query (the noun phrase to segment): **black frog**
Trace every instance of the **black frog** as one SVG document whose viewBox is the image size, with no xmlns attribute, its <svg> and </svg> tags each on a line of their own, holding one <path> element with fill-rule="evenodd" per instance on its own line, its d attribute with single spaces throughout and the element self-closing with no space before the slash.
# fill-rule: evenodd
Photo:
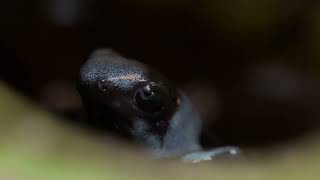
<svg viewBox="0 0 320 180">
<path fill-rule="evenodd" d="M 148 150 L 154 157 L 159 158 L 182 157 L 183 161 L 190 162 L 198 162 L 204 160 L 209 160 L 218 155 L 223 154 L 237 155 L 241 151 L 236 147 L 223 147 L 205 151 L 202 150 L 199 141 L 201 130 L 201 118 L 186 95 L 181 90 L 177 88 L 167 79 L 155 70 L 137 61 L 126 58 L 109 49 L 100 49 L 95 51 L 81 68 L 78 85 L 79 92 L 88 115 L 89 122 L 99 126 L 105 126 L 117 132 L 146 146 Z"/>
</svg>

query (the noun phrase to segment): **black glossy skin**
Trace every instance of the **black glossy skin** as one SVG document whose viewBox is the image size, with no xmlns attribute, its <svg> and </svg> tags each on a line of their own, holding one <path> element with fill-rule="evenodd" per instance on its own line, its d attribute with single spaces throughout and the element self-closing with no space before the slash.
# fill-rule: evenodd
<svg viewBox="0 0 320 180">
<path fill-rule="evenodd" d="M 198 122 L 192 123 L 188 123 L 193 126 L 191 132 L 187 129 L 181 136 L 177 134 L 183 132 L 179 130 L 173 133 L 173 129 L 177 129 L 176 124 L 179 124 L 180 128 L 186 128 L 180 121 L 173 120 L 180 108 L 180 103 L 186 102 L 178 91 L 167 79 L 157 72 L 136 61 L 127 59 L 108 49 L 96 51 L 83 66 L 80 71 L 80 75 L 78 88 L 84 104 L 88 112 L 90 122 L 97 125 L 111 128 L 116 127 L 118 132 L 149 146 L 164 154 L 168 154 L 163 151 L 169 151 L 172 153 L 177 154 L 183 151 L 190 151 L 198 146 L 198 131 L 200 131 L 200 127 Z M 159 112 L 149 112 L 139 107 L 136 96 L 137 92 L 147 85 L 155 87 L 164 94 L 161 98 L 164 105 Z M 187 137 L 184 133 L 189 133 L 192 138 Z M 182 142 L 187 139 L 193 139 L 188 142 Z M 193 121 L 199 121 L 196 117 Z M 185 118 L 186 123 L 187 122 L 189 118 Z M 174 144 L 167 141 L 174 141 Z M 191 117 L 195 115 L 187 115 Z"/>
<path fill-rule="evenodd" d="M 239 151 L 231 147 L 220 148 L 205 152 L 200 150 L 199 139 L 201 128 L 201 122 L 198 113 L 194 109 L 187 96 L 177 89 L 164 77 L 156 71 L 149 68 L 143 64 L 123 57 L 109 49 L 102 49 L 94 52 L 80 70 L 80 75 L 78 84 L 78 88 L 88 115 L 89 122 L 97 126 L 116 130 L 116 132 L 124 135 L 146 145 L 153 155 L 158 158 L 178 156 L 187 154 L 184 159 L 189 162 L 198 162 L 204 160 L 209 160 L 214 156 L 225 153 L 233 154 Z"/>
</svg>

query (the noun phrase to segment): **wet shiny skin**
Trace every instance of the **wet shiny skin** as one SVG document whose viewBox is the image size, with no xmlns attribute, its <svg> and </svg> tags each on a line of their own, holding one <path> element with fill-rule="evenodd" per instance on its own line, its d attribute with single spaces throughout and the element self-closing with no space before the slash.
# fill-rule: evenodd
<svg viewBox="0 0 320 180">
<path fill-rule="evenodd" d="M 148 151 L 156 158 L 165 158 L 181 156 L 184 162 L 198 162 L 211 159 L 216 156 L 227 153 L 232 155 L 239 154 L 239 149 L 235 147 L 227 147 L 219 148 L 208 151 L 202 151 L 199 141 L 201 129 L 201 119 L 186 95 L 171 84 L 166 78 L 156 71 L 139 62 L 125 58 L 109 49 L 101 49 L 94 52 L 87 62 L 81 67 L 78 85 L 79 91 L 88 114 L 88 121 L 100 125 L 113 127 L 118 132 L 146 146 Z"/>
</svg>

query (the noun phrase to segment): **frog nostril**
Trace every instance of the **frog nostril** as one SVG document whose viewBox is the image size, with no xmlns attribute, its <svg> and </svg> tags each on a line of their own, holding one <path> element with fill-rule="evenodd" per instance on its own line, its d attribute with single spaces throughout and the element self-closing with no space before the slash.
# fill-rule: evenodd
<svg viewBox="0 0 320 180">
<path fill-rule="evenodd" d="M 108 90 L 109 88 L 109 84 L 107 80 L 99 80 L 98 86 L 99 90 L 103 91 L 104 92 Z"/>
</svg>

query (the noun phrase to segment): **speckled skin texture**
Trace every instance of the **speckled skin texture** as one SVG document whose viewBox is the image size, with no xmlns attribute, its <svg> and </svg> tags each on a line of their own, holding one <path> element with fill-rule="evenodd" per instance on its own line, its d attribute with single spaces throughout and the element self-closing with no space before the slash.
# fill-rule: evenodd
<svg viewBox="0 0 320 180">
<path fill-rule="evenodd" d="M 200 117 L 194 108 L 186 95 L 177 89 L 164 77 L 156 71 L 139 62 L 125 58 L 109 49 L 102 49 L 94 52 L 86 63 L 81 67 L 78 88 L 84 105 L 88 113 L 89 122 L 94 123 L 99 127 L 104 126 L 114 129 L 118 132 L 145 145 L 155 158 L 159 158 L 180 156 L 191 152 L 200 151 L 201 147 L 199 143 L 199 138 L 201 130 L 201 122 Z M 167 102 L 165 107 L 160 112 L 150 113 L 144 111 L 139 108 L 135 99 L 136 92 L 146 85 L 155 85 L 161 89 L 165 94 L 163 101 Z M 221 149 L 218 151 L 212 150 L 213 153 L 193 153 L 192 156 L 187 156 L 186 161 L 195 162 L 211 159 L 211 156 L 221 153 Z M 225 148 L 225 151 L 230 151 L 230 148 Z"/>
<path fill-rule="evenodd" d="M 80 81 L 83 85 L 92 87 L 94 88 L 99 80 L 103 80 L 107 81 L 111 83 L 109 87 L 105 90 L 118 89 L 124 91 L 131 91 L 138 83 L 142 82 L 146 82 L 150 80 L 148 76 L 148 68 L 144 65 L 136 61 L 131 61 L 127 59 L 122 57 L 116 53 L 111 50 L 107 49 L 105 50 L 99 50 L 93 53 L 89 60 L 84 64 L 80 72 Z"/>
<path fill-rule="evenodd" d="M 199 118 L 191 118 L 192 121 L 188 123 L 188 118 L 182 121 L 178 112 L 182 111 L 187 113 L 191 117 L 191 107 L 186 106 L 187 102 L 186 97 L 180 95 L 173 85 L 169 83 L 167 79 L 160 74 L 141 63 L 123 57 L 113 51 L 108 49 L 96 51 L 82 67 L 80 71 L 79 84 L 79 91 L 89 115 L 89 121 L 99 122 L 104 125 L 107 124 L 115 125 L 120 132 L 136 140 L 156 151 L 160 149 L 162 154 L 166 154 L 164 149 L 168 149 L 178 155 L 178 151 L 189 151 L 196 149 L 193 147 L 198 147 L 198 138 L 200 129 Z M 134 96 L 138 89 L 149 84 L 156 84 L 166 92 L 168 100 L 168 106 L 160 112 L 151 114 L 143 111 L 138 108 L 134 98 Z M 175 146 L 170 141 L 175 141 Z"/>
</svg>

